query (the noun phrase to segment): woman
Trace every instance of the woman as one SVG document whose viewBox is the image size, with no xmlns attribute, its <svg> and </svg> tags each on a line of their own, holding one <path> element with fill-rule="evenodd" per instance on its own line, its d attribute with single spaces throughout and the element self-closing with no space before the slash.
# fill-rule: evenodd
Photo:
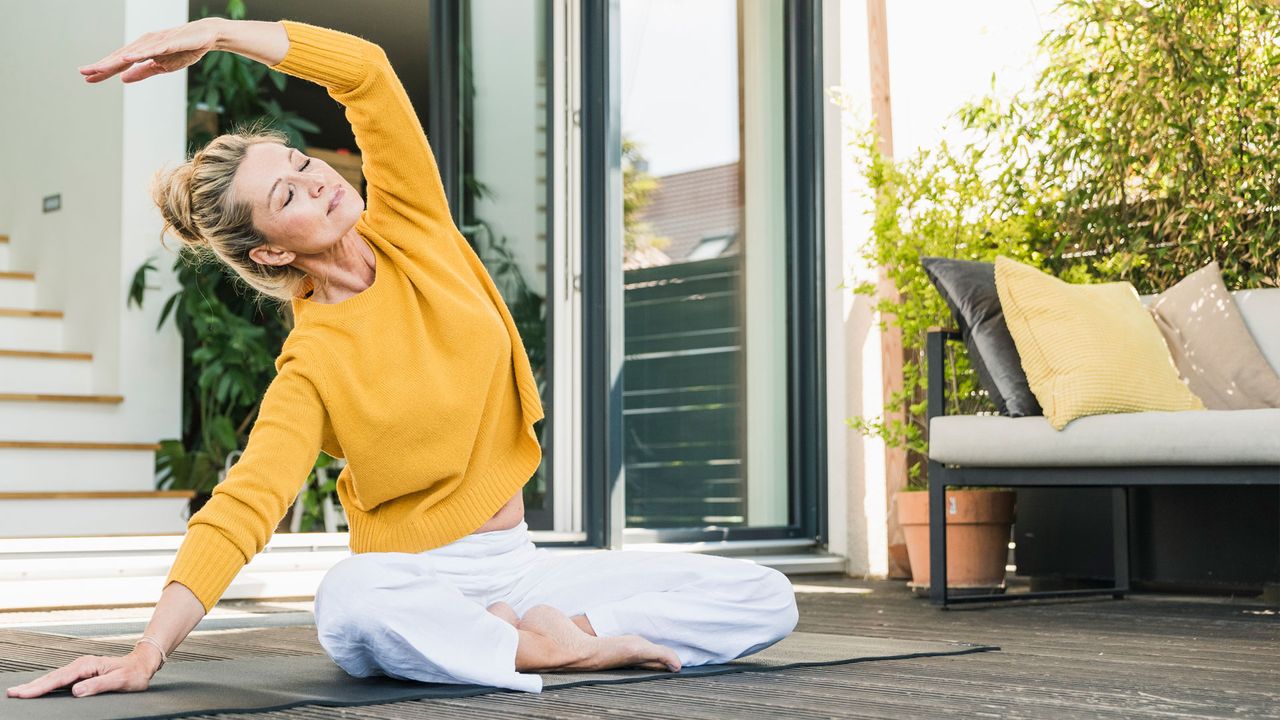
<svg viewBox="0 0 1280 720">
<path fill-rule="evenodd" d="M 12 690 L 10 696 L 35 697 L 72 682 L 74 695 L 141 690 L 267 540 L 299 492 L 320 450 L 348 460 L 336 486 L 349 520 L 352 555 L 328 570 L 316 593 L 317 635 L 327 654 L 348 673 L 541 691 L 540 672 L 633 666 L 678 671 L 682 666 L 724 662 L 766 648 L 792 632 L 798 617 L 790 581 L 777 571 L 736 559 L 678 553 L 594 552 L 553 556 L 529 540 L 521 489 L 540 463 L 541 449 L 531 425 L 543 417 L 539 395 L 515 325 L 485 268 L 453 225 L 432 153 L 401 85 L 379 47 L 350 35 L 298 23 L 238 21 L 210 18 L 144 37 L 80 71 L 91 84 L 116 76 L 129 83 L 189 66 L 211 50 L 228 50 L 324 86 L 344 107 L 362 153 L 369 203 L 330 167 L 268 133 L 223 135 L 156 183 L 154 194 L 169 231 L 191 246 L 212 251 L 256 291 L 292 304 L 296 322 L 279 356 L 245 452 L 189 526 L 144 636 L 125 657 L 86 656 Z"/>
</svg>

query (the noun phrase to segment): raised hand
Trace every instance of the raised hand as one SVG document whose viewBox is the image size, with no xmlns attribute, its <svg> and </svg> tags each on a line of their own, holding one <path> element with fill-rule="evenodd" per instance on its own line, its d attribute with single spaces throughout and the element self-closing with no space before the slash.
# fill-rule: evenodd
<svg viewBox="0 0 1280 720">
<path fill-rule="evenodd" d="M 199 61 L 207 52 L 217 49 L 220 18 L 205 18 L 166 30 L 148 33 L 95 63 L 80 67 L 79 72 L 84 75 L 87 82 L 97 83 L 121 73 L 121 80 L 126 83 L 135 82 L 160 74 L 185 68 Z"/>
<path fill-rule="evenodd" d="M 122 657 L 96 656 L 88 655 L 82 656 L 68 664 L 45 675 L 7 690 L 7 696 L 11 698 L 34 698 L 73 683 L 72 694 L 81 697 L 107 692 L 137 692 L 147 690 L 159 659 L 141 653 L 149 651 L 141 649 Z"/>
</svg>

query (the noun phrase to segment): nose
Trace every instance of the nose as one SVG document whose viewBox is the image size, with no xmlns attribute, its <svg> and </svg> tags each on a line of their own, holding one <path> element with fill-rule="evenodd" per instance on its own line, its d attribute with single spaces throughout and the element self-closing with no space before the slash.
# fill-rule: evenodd
<svg viewBox="0 0 1280 720">
<path fill-rule="evenodd" d="M 304 180 L 307 184 L 309 194 L 313 197 L 319 197 L 326 186 L 323 178 L 320 173 L 316 172 L 305 171 L 301 173 Z"/>
</svg>

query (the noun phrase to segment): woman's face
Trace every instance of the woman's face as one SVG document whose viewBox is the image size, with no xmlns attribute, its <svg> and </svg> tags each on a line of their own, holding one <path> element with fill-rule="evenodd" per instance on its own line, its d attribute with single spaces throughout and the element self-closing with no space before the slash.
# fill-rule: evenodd
<svg viewBox="0 0 1280 720">
<path fill-rule="evenodd" d="M 263 264 L 282 265 L 291 263 L 296 255 L 307 255 L 325 252 L 337 243 L 355 224 L 364 208 L 364 201 L 354 187 L 324 161 L 307 156 L 297 149 L 271 142 L 261 142 L 249 146 L 231 185 L 236 198 L 251 205 L 254 225 L 267 240 L 265 245 L 252 251 L 250 257 Z"/>
</svg>

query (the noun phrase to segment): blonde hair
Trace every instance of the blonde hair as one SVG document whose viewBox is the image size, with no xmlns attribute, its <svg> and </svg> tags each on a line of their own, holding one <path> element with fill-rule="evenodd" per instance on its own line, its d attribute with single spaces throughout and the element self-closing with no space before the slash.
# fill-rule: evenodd
<svg viewBox="0 0 1280 720">
<path fill-rule="evenodd" d="M 234 177 L 250 146 L 260 143 L 287 144 L 285 135 L 278 131 L 258 127 L 218 136 L 183 164 L 170 171 L 157 173 L 152 188 L 153 199 L 160 209 L 164 222 L 164 232 L 175 236 L 200 259 L 207 259 L 211 252 L 257 292 L 286 304 L 308 287 L 310 277 L 303 271 L 290 265 L 276 266 L 260 264 L 249 256 L 249 251 L 264 244 L 267 240 L 252 223 L 251 203 L 235 199 L 231 190 Z"/>
</svg>

